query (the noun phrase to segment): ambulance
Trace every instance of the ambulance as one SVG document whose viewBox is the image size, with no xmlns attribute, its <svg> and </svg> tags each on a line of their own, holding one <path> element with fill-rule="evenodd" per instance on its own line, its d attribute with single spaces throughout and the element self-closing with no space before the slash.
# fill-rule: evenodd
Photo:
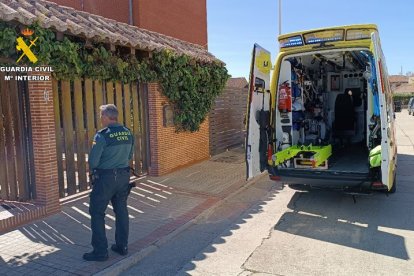
<svg viewBox="0 0 414 276">
<path fill-rule="evenodd" d="M 394 108 L 385 59 L 381 46 L 377 26 L 372 24 L 335 27 L 311 30 L 286 34 L 279 36 L 279 53 L 272 67 L 270 52 L 256 44 L 253 50 L 250 77 L 247 118 L 246 157 L 247 180 L 267 171 L 272 179 L 291 185 L 338 189 L 346 191 L 356 191 L 379 190 L 391 193 L 396 192 L 396 177 L 397 155 Z"/>
</svg>

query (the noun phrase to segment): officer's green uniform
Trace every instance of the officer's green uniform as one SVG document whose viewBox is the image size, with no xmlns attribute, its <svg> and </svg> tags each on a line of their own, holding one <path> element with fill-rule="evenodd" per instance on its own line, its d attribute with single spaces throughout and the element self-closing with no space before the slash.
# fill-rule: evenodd
<svg viewBox="0 0 414 276">
<path fill-rule="evenodd" d="M 130 130 L 118 123 L 114 123 L 103 129 L 97 132 L 94 138 L 93 146 L 89 155 L 89 167 L 94 177 L 92 192 L 90 194 L 90 203 L 89 212 L 91 216 L 92 244 L 96 255 L 106 255 L 108 246 L 105 231 L 105 212 L 110 200 L 116 216 L 116 227 L 115 238 L 117 246 L 126 247 L 128 242 L 129 224 L 127 205 L 127 200 L 129 185 L 129 161 L 132 158 L 134 141 Z"/>
</svg>

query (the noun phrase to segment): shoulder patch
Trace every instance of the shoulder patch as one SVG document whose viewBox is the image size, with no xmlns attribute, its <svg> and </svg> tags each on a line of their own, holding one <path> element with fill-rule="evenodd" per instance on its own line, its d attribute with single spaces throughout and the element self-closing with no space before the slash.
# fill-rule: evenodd
<svg viewBox="0 0 414 276">
<path fill-rule="evenodd" d="M 102 134 L 106 132 L 108 129 L 108 127 L 106 127 L 98 131 L 98 133 Z"/>
<path fill-rule="evenodd" d="M 124 126 L 124 129 L 129 132 L 130 135 L 132 135 L 132 132 L 128 127 Z"/>
</svg>

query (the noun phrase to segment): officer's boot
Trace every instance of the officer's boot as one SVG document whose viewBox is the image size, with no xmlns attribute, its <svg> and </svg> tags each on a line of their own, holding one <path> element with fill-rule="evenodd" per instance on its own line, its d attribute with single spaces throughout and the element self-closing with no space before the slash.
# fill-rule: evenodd
<svg viewBox="0 0 414 276">
<path fill-rule="evenodd" d="M 83 259 L 87 261 L 106 261 L 108 259 L 108 255 L 107 251 L 105 254 L 98 254 L 94 251 L 90 252 L 83 255 Z"/>
<path fill-rule="evenodd" d="M 126 247 L 121 247 L 115 244 L 114 243 L 111 247 L 111 250 L 123 256 L 127 255 L 128 253 L 128 248 Z"/>
</svg>

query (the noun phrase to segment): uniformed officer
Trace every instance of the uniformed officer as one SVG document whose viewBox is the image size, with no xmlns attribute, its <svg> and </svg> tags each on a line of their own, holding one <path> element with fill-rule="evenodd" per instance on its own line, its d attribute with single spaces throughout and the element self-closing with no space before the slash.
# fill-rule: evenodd
<svg viewBox="0 0 414 276">
<path fill-rule="evenodd" d="M 89 211 L 91 218 L 92 241 L 93 251 L 89 253 L 84 253 L 83 258 L 88 261 L 104 261 L 108 259 L 108 247 L 105 229 L 105 211 L 110 201 L 111 201 L 116 218 L 115 244 L 112 245 L 111 249 L 119 254 L 125 255 L 129 252 L 127 248 L 129 229 L 129 220 L 127 206 L 127 200 L 129 189 L 129 161 L 132 157 L 134 140 L 130 130 L 118 123 L 118 111 L 116 106 L 112 104 L 100 106 L 100 117 L 103 128 L 96 133 L 91 151 L 89 155 L 89 168 L 92 173 L 93 185 L 90 195 L 90 204 Z"/>
</svg>

